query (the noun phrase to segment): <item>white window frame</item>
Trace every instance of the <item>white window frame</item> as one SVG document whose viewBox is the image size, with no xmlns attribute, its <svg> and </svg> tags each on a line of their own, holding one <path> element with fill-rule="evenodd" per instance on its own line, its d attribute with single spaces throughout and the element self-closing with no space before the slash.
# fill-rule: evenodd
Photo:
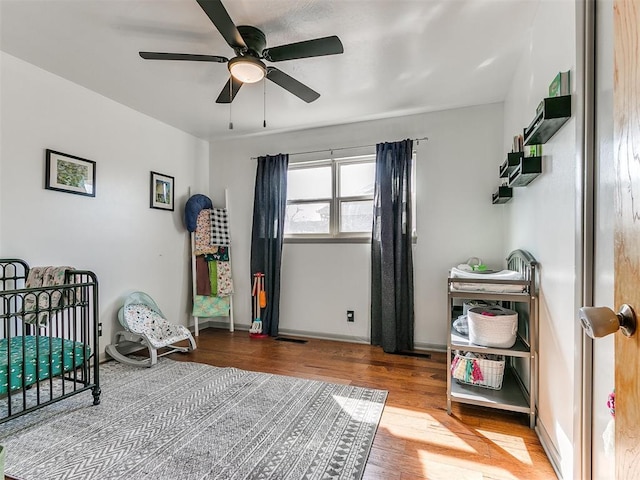
<svg viewBox="0 0 640 480">
<path fill-rule="evenodd" d="M 375 153 L 353 157 L 335 158 L 306 162 L 290 162 L 288 169 L 307 169 L 331 166 L 331 198 L 318 198 L 299 200 L 287 200 L 287 206 L 291 205 L 324 202 L 328 202 L 330 211 L 329 218 L 329 234 L 309 233 L 285 234 L 284 243 L 369 243 L 371 239 L 371 231 L 365 232 L 339 232 L 341 203 L 355 201 L 373 201 L 374 194 L 369 195 L 340 197 L 338 192 L 340 183 L 340 166 L 345 165 L 364 163 L 375 163 L 376 158 Z"/>
</svg>

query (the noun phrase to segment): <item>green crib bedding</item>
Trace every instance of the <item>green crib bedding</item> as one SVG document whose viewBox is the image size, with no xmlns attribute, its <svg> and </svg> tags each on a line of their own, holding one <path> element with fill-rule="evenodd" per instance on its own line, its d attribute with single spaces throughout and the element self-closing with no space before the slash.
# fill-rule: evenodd
<svg viewBox="0 0 640 480">
<path fill-rule="evenodd" d="M 11 358 L 8 363 L 8 351 L 9 343 L 8 339 L 0 339 L 0 395 L 8 393 L 8 371 L 11 379 L 11 391 L 16 390 L 42 380 L 59 375 L 83 364 L 85 356 L 85 344 L 67 339 L 51 338 L 44 336 L 19 336 L 10 338 Z M 26 362 L 25 377 L 23 380 L 23 337 Z M 36 380 L 36 352 L 39 352 L 38 378 Z M 86 345 L 86 356 L 90 356 L 90 348 Z M 51 363 L 49 354 L 51 346 Z"/>
</svg>

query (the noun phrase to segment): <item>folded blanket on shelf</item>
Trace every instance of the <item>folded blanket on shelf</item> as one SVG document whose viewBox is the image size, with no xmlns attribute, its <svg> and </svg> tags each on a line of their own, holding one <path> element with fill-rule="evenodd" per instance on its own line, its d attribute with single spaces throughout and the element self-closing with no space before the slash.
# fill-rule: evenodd
<svg viewBox="0 0 640 480">
<path fill-rule="evenodd" d="M 229 316 L 230 310 L 230 297 L 204 296 L 196 295 L 194 299 L 193 311 L 192 314 L 194 317 L 207 318 L 225 316 Z"/>
<path fill-rule="evenodd" d="M 231 275 L 231 270 L 229 262 L 217 262 L 217 295 L 221 297 L 230 296 L 233 292 L 233 283 Z"/>
<path fill-rule="evenodd" d="M 462 280 L 472 280 L 476 279 L 508 281 L 520 281 L 524 280 L 522 273 L 515 271 L 507 270 L 503 270 L 496 272 L 470 272 L 453 267 L 450 272 L 450 278 L 459 278 Z M 478 283 L 460 281 L 451 283 L 451 289 L 455 291 L 476 291 L 496 293 L 520 293 L 524 291 L 525 287 L 521 285 Z"/>
<path fill-rule="evenodd" d="M 217 256 L 216 260 L 227 261 L 229 260 L 227 247 L 230 243 L 230 239 L 226 209 L 214 208 L 210 209 L 202 209 L 199 213 L 196 222 L 196 228 L 194 234 L 195 244 L 193 253 L 197 255 L 207 254 Z"/>
<path fill-rule="evenodd" d="M 212 252 L 205 255 L 208 262 L 213 260 L 218 261 L 229 261 L 229 246 L 224 246 L 212 245 Z"/>
<path fill-rule="evenodd" d="M 208 261 L 207 264 L 208 264 L 209 278 L 211 295 L 216 296 L 218 295 L 218 270 L 216 261 Z"/>
<path fill-rule="evenodd" d="M 197 219 L 197 225 L 194 234 L 194 250 L 193 254 L 200 255 L 211 253 L 215 250 L 214 249 L 211 243 L 211 218 L 209 209 L 204 209 L 199 212 Z"/>
<path fill-rule="evenodd" d="M 198 295 L 211 296 L 211 286 L 209 274 L 209 267 L 204 255 L 196 255 L 196 292 Z"/>
<path fill-rule="evenodd" d="M 230 238 L 228 226 L 227 210 L 220 208 L 212 208 L 210 211 L 210 225 L 211 229 L 210 236 L 210 243 L 213 245 L 230 245 Z"/>
</svg>

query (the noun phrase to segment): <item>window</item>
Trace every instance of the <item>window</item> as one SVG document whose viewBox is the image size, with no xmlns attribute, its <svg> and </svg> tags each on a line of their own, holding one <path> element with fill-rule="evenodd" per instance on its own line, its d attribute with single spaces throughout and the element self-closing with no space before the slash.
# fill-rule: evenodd
<svg viewBox="0 0 640 480">
<path fill-rule="evenodd" d="M 373 218 L 373 200 L 375 177 L 375 155 L 292 164 L 289 165 L 287 184 L 287 203 L 285 221 L 285 237 L 290 240 L 299 239 L 337 239 L 341 240 L 352 239 L 361 239 L 366 241 L 370 238 Z"/>
</svg>

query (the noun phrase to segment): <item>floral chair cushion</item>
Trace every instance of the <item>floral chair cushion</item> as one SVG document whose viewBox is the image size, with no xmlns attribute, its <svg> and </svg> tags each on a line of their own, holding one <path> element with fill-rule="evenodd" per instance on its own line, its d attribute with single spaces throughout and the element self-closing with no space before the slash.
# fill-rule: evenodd
<svg viewBox="0 0 640 480">
<path fill-rule="evenodd" d="M 158 313 L 148 306 L 143 304 L 129 304 L 124 307 L 124 319 L 128 330 L 134 333 L 145 336 L 155 348 L 165 347 L 179 341 L 189 339 L 191 334 L 185 326 L 173 324 L 167 321 Z"/>
</svg>

